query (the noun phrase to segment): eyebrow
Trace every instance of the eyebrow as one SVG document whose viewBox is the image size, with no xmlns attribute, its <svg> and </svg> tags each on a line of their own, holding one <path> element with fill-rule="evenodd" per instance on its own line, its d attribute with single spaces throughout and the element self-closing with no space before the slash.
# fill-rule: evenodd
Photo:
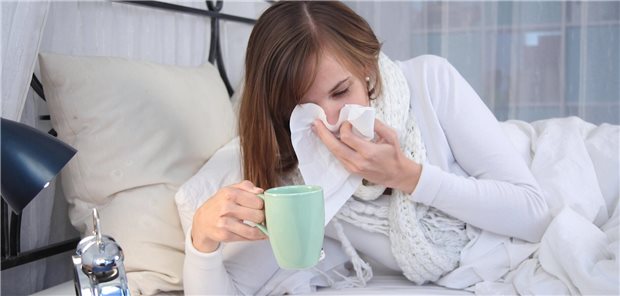
<svg viewBox="0 0 620 296">
<path fill-rule="evenodd" d="M 347 81 L 350 77 L 349 75 L 348 77 L 347 77 L 336 84 L 329 92 L 330 93 L 331 93 L 335 92 L 338 87 L 343 83 Z"/>
</svg>

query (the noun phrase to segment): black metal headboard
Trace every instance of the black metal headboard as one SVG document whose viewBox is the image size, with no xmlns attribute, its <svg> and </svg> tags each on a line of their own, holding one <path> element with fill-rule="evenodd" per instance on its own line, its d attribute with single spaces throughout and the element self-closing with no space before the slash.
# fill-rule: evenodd
<svg viewBox="0 0 620 296">
<path fill-rule="evenodd" d="M 179 5 L 156 1 L 116 1 L 119 2 L 126 3 L 155 8 L 169 10 L 177 12 L 203 16 L 211 18 L 211 27 L 210 46 L 208 60 L 210 63 L 216 65 L 227 89 L 229 96 L 232 96 L 234 91 L 227 76 L 223 61 L 220 39 L 220 19 L 244 23 L 252 25 L 256 23 L 256 20 L 248 18 L 225 14 L 220 12 L 223 6 L 223 1 L 219 0 L 214 5 L 212 1 L 206 1 L 208 11 Z"/>
<path fill-rule="evenodd" d="M 208 61 L 216 66 L 225 85 L 229 96 L 232 96 L 234 91 L 227 76 L 223 61 L 220 39 L 220 20 L 224 20 L 249 24 L 253 25 L 257 20 L 223 13 L 220 12 L 223 6 L 223 1 L 219 0 L 214 3 L 206 0 L 206 10 L 174 4 L 157 1 L 113 1 L 119 3 L 124 3 L 141 6 L 167 10 L 179 13 L 185 13 L 207 17 L 211 19 L 211 30 L 210 45 Z M 2 199 L 2 255 L 1 270 L 3 270 L 66 252 L 76 248 L 79 238 L 75 238 L 53 244 L 25 252 L 20 252 L 20 240 L 21 214 L 11 213 L 10 218 L 11 223 L 9 225 L 9 210 Z M 45 101 L 45 97 L 43 87 L 39 79 L 33 74 L 30 86 L 39 97 Z M 50 120 L 50 115 L 43 115 L 38 118 L 42 120 Z M 48 133 L 56 137 L 56 132 L 52 128 Z"/>
<path fill-rule="evenodd" d="M 216 66 L 223 81 L 230 97 L 232 97 L 234 90 L 228 78 L 226 70 L 224 65 L 221 47 L 220 28 L 220 20 L 224 20 L 248 24 L 252 25 L 256 23 L 254 19 L 227 14 L 220 12 L 223 7 L 223 1 L 219 0 L 213 3 L 213 1 L 205 0 L 206 4 L 206 10 L 158 1 L 114 1 L 112 2 L 120 3 L 124 3 L 181 13 L 196 15 L 211 18 L 210 48 L 209 49 L 208 62 Z M 30 85 L 35 92 L 42 100 L 46 101 L 42 84 L 36 75 L 33 73 Z M 50 120 L 50 115 L 43 115 L 39 116 L 39 120 Z M 51 129 L 47 132 L 53 136 L 57 136 L 55 129 Z M 271 3 L 272 1 L 266 1 Z"/>
<path fill-rule="evenodd" d="M 209 49 L 208 61 L 216 66 L 227 89 L 229 96 L 233 95 L 234 90 L 228 78 L 223 61 L 220 38 L 220 20 L 225 20 L 248 24 L 252 25 L 256 23 L 256 20 L 248 18 L 222 13 L 220 12 L 223 6 L 223 1 L 219 0 L 215 4 L 211 1 L 207 0 L 206 3 L 207 10 L 199 9 L 180 5 L 157 1 L 113 1 L 119 3 L 124 3 L 165 10 L 182 13 L 197 15 L 210 18 L 211 22 L 210 48 Z M 42 85 L 37 77 L 33 74 L 31 82 L 31 87 L 44 101 L 45 99 Z"/>
</svg>

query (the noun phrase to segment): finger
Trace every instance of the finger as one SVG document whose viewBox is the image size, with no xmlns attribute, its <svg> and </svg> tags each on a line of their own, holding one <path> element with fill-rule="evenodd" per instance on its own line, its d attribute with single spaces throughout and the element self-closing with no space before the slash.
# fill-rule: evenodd
<svg viewBox="0 0 620 296">
<path fill-rule="evenodd" d="M 340 140 L 347 145 L 352 148 L 359 153 L 363 155 L 368 154 L 364 152 L 366 152 L 370 149 L 369 145 L 371 145 L 371 143 L 358 136 L 354 134 L 352 124 L 348 121 L 343 123 L 340 129 Z"/>
<path fill-rule="evenodd" d="M 249 208 L 235 204 L 233 204 L 224 212 L 224 216 L 234 217 L 240 220 L 246 220 L 251 221 L 255 223 L 262 223 L 265 218 L 263 210 Z"/>
<path fill-rule="evenodd" d="M 398 141 L 396 132 L 390 127 L 379 120 L 375 118 L 375 122 L 374 129 L 380 138 L 389 143 L 394 144 Z"/>
<path fill-rule="evenodd" d="M 358 174 L 359 172 L 358 167 L 355 162 L 359 162 L 363 160 L 362 156 L 358 154 L 354 154 L 356 155 L 353 155 L 352 159 L 347 159 L 339 158 L 337 157 L 338 160 L 346 170 L 350 173 Z M 351 160 L 354 159 L 356 160 Z"/>
<path fill-rule="evenodd" d="M 257 191 L 251 192 L 241 189 L 235 188 L 234 185 L 228 188 L 226 192 L 228 200 L 232 201 L 236 204 L 247 208 L 259 210 L 264 207 L 264 203 L 262 199 L 255 195 L 259 193 L 258 189 Z M 259 191 L 262 192 L 262 189 Z"/>
<path fill-rule="evenodd" d="M 241 182 L 230 186 L 232 187 L 250 192 L 255 193 L 253 194 L 258 194 L 263 192 L 263 189 L 260 188 L 255 186 L 251 181 L 245 180 Z"/>
<path fill-rule="evenodd" d="M 335 141 L 335 144 L 342 147 L 342 150 L 334 151 L 326 144 L 328 148 L 338 159 L 343 165 L 348 172 L 356 174 L 360 172 L 359 168 L 356 164 L 363 160 L 361 156 L 335 137 L 324 125 L 323 122 L 317 120 L 315 123 L 315 132 L 318 136 L 319 129 L 323 129 L 324 136 L 329 137 Z M 323 140 L 324 144 L 326 142 Z"/>
<path fill-rule="evenodd" d="M 335 137 L 325 126 L 320 120 L 316 120 L 313 125 L 314 129 L 313 129 L 316 134 L 326 146 L 337 158 L 341 160 L 350 161 L 355 152 L 350 148 Z"/>
<path fill-rule="evenodd" d="M 249 226 L 241 221 L 234 218 L 227 217 L 223 217 L 225 224 L 225 229 L 234 234 L 242 238 L 241 240 L 258 240 L 265 239 L 266 235 L 256 227 Z"/>
</svg>

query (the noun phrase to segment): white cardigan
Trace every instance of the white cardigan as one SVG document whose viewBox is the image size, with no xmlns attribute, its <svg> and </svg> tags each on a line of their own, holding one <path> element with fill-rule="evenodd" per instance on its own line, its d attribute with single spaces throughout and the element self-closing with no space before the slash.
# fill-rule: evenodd
<svg viewBox="0 0 620 296">
<path fill-rule="evenodd" d="M 432 206 L 467 223 L 467 230 L 471 240 L 462 252 L 460 266 L 439 280 L 438 284 L 453 288 L 464 288 L 483 280 L 495 280 L 532 253 L 535 246 L 518 239 L 535 242 L 539 240 L 551 218 L 541 191 L 524 160 L 513 147 L 494 116 L 463 77 L 443 58 L 426 55 L 398 63 L 407 79 L 411 94 L 411 102 L 427 152 L 427 160 L 424 164 L 419 182 L 411 197 L 414 201 Z M 191 217 L 196 209 L 221 187 L 238 182 L 242 179 L 238 140 L 234 140 L 216 153 L 199 172 L 181 187 L 176 197 L 183 224 L 187 234 L 184 270 L 184 286 L 186 294 L 261 294 L 306 293 L 329 282 L 317 269 L 327 272 L 340 269 L 348 259 L 333 239 L 337 239 L 331 225 L 327 225 L 325 247 L 327 258 L 314 269 L 303 271 L 288 271 L 279 269 L 272 254 L 268 241 L 225 243 L 212 253 L 201 253 L 192 246 L 190 235 Z M 343 222 L 345 231 L 353 246 L 379 269 L 399 271 L 398 266 L 390 252 L 389 238 L 375 233 L 370 233 Z M 374 202 L 383 203 L 387 197 L 382 197 Z"/>
</svg>

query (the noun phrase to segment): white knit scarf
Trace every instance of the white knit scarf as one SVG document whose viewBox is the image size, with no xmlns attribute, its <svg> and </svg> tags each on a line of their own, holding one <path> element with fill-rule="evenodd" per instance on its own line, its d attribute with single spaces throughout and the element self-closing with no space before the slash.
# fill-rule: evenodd
<svg viewBox="0 0 620 296">
<path fill-rule="evenodd" d="M 381 196 L 385 190 L 384 186 L 362 184 L 331 221 L 337 232 L 345 253 L 350 256 L 355 275 L 332 285 L 337 288 L 352 286 L 364 286 L 373 275 L 371 266 L 360 258 L 343 231 L 340 221 L 344 221 L 370 232 L 380 233 L 389 237 L 391 244 L 391 251 L 405 277 L 417 284 L 438 280 L 441 276 L 457 267 L 461 251 L 468 241 L 465 231 L 465 223 L 438 210 L 412 201 L 410 195 L 398 190 L 392 190 L 389 207 L 378 206 L 368 202 Z M 396 130 L 402 150 L 409 159 L 421 164 L 426 161 L 426 150 L 410 105 L 410 94 L 406 79 L 398 66 L 381 52 L 379 62 L 383 89 L 379 97 L 371 101 L 371 105 L 376 109 L 378 119 Z M 297 169 L 291 179 L 303 180 Z"/>
</svg>

